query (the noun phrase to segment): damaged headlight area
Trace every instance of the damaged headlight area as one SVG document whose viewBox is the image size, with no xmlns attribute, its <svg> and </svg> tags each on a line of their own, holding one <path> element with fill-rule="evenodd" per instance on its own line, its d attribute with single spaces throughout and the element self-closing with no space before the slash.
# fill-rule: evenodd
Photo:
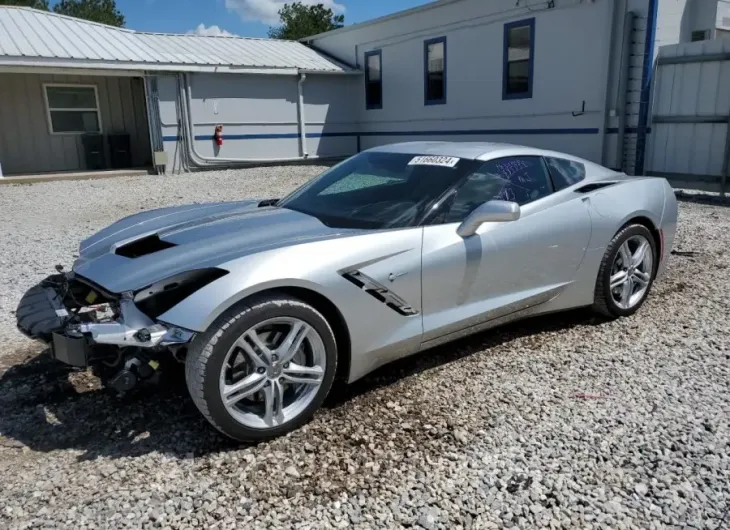
<svg viewBox="0 0 730 530">
<path fill-rule="evenodd" d="M 228 273 L 219 269 L 202 269 L 179 274 L 136 291 L 118 294 L 110 293 L 71 272 L 51 275 L 27 291 L 16 310 L 17 326 L 25 335 L 50 345 L 53 358 L 75 367 L 92 367 L 106 385 L 124 393 L 143 381 L 157 379 L 160 365 L 167 361 L 181 360 L 187 344 L 194 336 L 194 332 L 159 321 L 158 317 L 201 288 Z"/>
</svg>

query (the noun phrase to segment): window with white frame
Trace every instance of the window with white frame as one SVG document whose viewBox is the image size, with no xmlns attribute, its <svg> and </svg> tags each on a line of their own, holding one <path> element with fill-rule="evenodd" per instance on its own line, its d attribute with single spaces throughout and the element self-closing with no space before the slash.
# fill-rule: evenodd
<svg viewBox="0 0 730 530">
<path fill-rule="evenodd" d="M 73 134 L 96 133 L 102 132 L 97 89 L 95 85 L 70 85 L 46 84 L 44 86 L 49 125 L 51 134 Z"/>
</svg>

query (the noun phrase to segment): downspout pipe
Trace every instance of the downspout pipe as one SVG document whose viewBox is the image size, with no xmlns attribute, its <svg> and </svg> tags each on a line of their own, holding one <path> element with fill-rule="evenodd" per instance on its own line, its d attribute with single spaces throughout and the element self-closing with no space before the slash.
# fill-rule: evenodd
<svg viewBox="0 0 730 530">
<path fill-rule="evenodd" d="M 300 77 L 298 81 L 298 105 L 299 127 L 300 149 L 301 158 L 308 159 L 306 132 L 305 108 L 304 103 L 304 95 L 303 86 L 306 79 L 306 73 L 300 73 Z"/>
<path fill-rule="evenodd" d="M 610 34 L 608 42 L 608 51 L 606 55 L 606 60 L 607 64 L 605 82 L 605 89 L 603 98 L 604 102 L 603 125 L 601 135 L 601 155 L 602 163 L 605 163 L 606 145 L 606 137 L 608 125 L 609 110 L 610 104 L 609 99 L 610 91 L 613 80 L 611 75 L 612 71 L 614 52 L 614 43 L 616 39 L 617 29 L 618 24 L 617 20 L 619 8 L 618 7 L 619 2 L 614 1 L 611 13 L 611 23 Z"/>
<path fill-rule="evenodd" d="M 647 132 L 650 119 L 649 114 L 651 104 L 653 72 L 654 68 L 654 56 L 657 24 L 658 0 L 649 0 L 649 5 L 647 17 L 647 26 L 645 38 L 645 46 L 644 51 L 641 93 L 637 134 L 637 142 L 634 174 L 639 175 L 643 175 L 645 162 Z"/>
<path fill-rule="evenodd" d="M 251 164 L 284 163 L 297 162 L 309 159 L 317 159 L 317 156 L 311 157 L 264 158 L 237 158 L 205 157 L 196 151 L 194 134 L 192 122 L 191 103 L 191 90 L 189 77 L 187 73 L 182 73 L 181 94 L 180 93 L 183 126 L 187 141 L 184 142 L 188 157 L 193 166 L 200 168 L 207 168 L 227 166 L 234 164 Z M 303 119 L 300 119 L 300 128 L 303 121 Z"/>
<path fill-rule="evenodd" d="M 628 82 L 630 73 L 631 41 L 634 28 L 634 22 L 635 16 L 634 12 L 630 11 L 625 15 L 622 53 L 621 70 L 618 93 L 618 101 L 617 110 L 619 121 L 616 152 L 617 168 L 622 171 L 626 171 L 624 160 L 627 117 Z"/>
</svg>

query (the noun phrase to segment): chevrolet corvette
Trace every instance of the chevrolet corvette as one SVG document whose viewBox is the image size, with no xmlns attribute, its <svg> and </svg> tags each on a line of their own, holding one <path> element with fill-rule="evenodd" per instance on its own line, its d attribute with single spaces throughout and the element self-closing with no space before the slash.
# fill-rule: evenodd
<svg viewBox="0 0 730 530">
<path fill-rule="evenodd" d="M 581 307 L 611 318 L 629 317 L 643 305 L 656 278 L 665 270 L 677 227 L 677 205 L 673 191 L 664 178 L 630 176 L 567 154 L 514 145 L 490 143 L 412 142 L 371 148 L 337 164 L 283 198 L 185 205 L 141 212 L 118 221 L 81 242 L 78 257 L 66 273 L 62 267 L 26 292 L 15 312 L 19 331 L 50 346 L 50 354 L 60 362 L 95 372 L 106 386 L 120 394 L 155 381 L 167 363 L 184 363 L 187 388 L 201 414 L 224 435 L 246 442 L 276 437 L 307 423 L 320 406 L 336 380 L 351 382 L 392 361 L 520 318 Z"/>
</svg>

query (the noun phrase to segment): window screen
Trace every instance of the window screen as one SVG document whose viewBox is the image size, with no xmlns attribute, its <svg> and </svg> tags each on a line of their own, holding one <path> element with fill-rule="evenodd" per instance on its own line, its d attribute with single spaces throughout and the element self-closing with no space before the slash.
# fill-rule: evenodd
<svg viewBox="0 0 730 530">
<path fill-rule="evenodd" d="M 46 85 L 45 90 L 51 133 L 55 134 L 72 133 L 96 133 L 101 132 L 101 126 L 96 88 L 92 86 L 72 85 Z"/>
<path fill-rule="evenodd" d="M 584 164 L 577 162 L 559 158 L 547 157 L 545 159 L 550 171 L 550 174 L 556 190 L 560 190 L 566 188 L 583 180 L 586 176 L 586 172 Z"/>
<path fill-rule="evenodd" d="M 532 97 L 532 93 L 534 50 L 534 18 L 526 21 L 522 21 L 506 24 L 504 30 L 504 54 L 503 77 L 503 99 L 516 99 Z"/>
<path fill-rule="evenodd" d="M 368 109 L 378 109 L 382 108 L 382 54 L 380 50 L 368 52 L 365 55 L 366 107 Z"/>
<path fill-rule="evenodd" d="M 442 104 L 446 102 L 446 41 L 445 37 L 428 40 L 424 42 L 425 62 L 425 104 Z"/>
</svg>

